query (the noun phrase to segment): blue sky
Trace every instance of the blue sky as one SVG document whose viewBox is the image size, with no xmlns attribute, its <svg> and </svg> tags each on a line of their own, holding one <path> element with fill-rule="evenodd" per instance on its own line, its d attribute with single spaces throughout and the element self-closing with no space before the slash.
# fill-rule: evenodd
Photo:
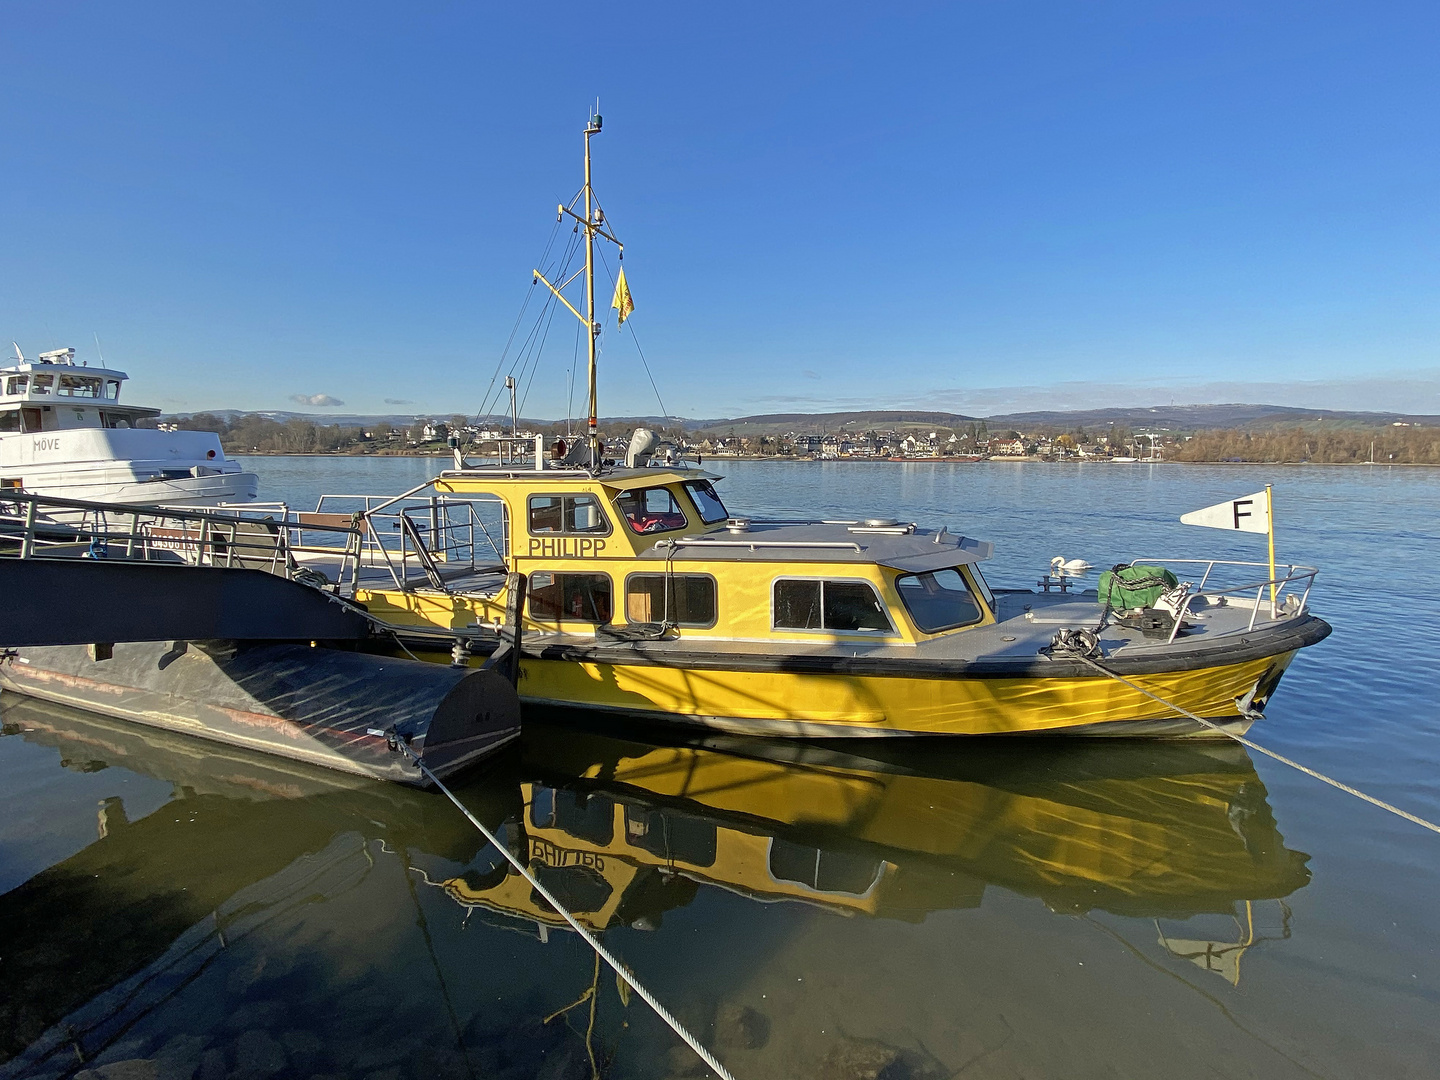
<svg viewBox="0 0 1440 1080">
<path fill-rule="evenodd" d="M 51 1 L 7 4 L 3 35 L 0 333 L 33 353 L 66 344 L 130 371 L 130 398 L 176 411 L 222 408 L 328 410 L 292 400 L 326 394 L 332 412 L 474 412 L 480 405 L 562 201 L 578 188 L 582 124 L 598 94 L 606 127 L 595 143 L 596 188 L 625 247 L 638 335 L 669 413 L 697 417 L 840 408 L 940 408 L 983 413 L 1019 408 L 1232 400 L 1440 412 L 1440 5 L 1304 3 L 626 4 L 90 4 Z M 603 336 L 601 413 L 660 412 L 628 331 Z M 564 416 L 576 323 L 561 311 L 528 389 L 527 414 Z"/>
</svg>

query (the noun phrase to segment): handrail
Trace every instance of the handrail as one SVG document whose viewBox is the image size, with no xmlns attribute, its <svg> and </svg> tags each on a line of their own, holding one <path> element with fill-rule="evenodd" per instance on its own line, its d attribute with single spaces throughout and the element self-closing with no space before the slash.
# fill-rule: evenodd
<svg viewBox="0 0 1440 1080">
<path fill-rule="evenodd" d="M 107 514 L 131 514 L 137 512 L 154 516 L 197 519 L 207 518 L 224 522 L 234 522 L 239 514 L 251 509 L 260 510 L 287 504 L 232 504 L 228 507 L 188 507 L 158 504 L 105 503 L 41 495 L 7 489 L 0 493 L 0 506 L 9 503 L 27 503 L 39 506 L 51 506 L 58 509 L 95 511 Z"/>
<path fill-rule="evenodd" d="M 1176 613 L 1167 643 L 1173 643 L 1180 631 L 1184 616 L 1189 612 L 1194 601 L 1203 596 L 1207 598 L 1236 596 L 1256 590 L 1247 632 L 1254 629 L 1264 600 L 1264 592 L 1267 587 L 1274 587 L 1270 604 L 1270 620 L 1279 620 L 1279 599 L 1288 585 L 1302 581 L 1306 584 L 1294 614 L 1304 613 L 1319 568 L 1295 564 L 1287 564 L 1277 568 L 1277 575 L 1263 581 L 1207 590 L 1205 586 L 1217 566 L 1250 567 L 1270 569 L 1269 562 L 1213 559 L 1190 559 L 1159 557 L 1145 557 L 1132 560 L 1129 565 L 1151 564 L 1207 566 L 1199 586 L 1192 592 L 1187 592 L 1183 602 Z M 1283 569 L 1285 573 L 1281 576 L 1278 571 Z"/>
<path fill-rule="evenodd" d="M 761 518 L 748 515 L 744 515 L 744 519 L 752 525 L 775 526 L 832 525 L 858 525 L 864 523 L 859 519 L 820 519 L 798 518 Z"/>
<path fill-rule="evenodd" d="M 412 590 L 411 560 L 417 562 L 430 586 L 448 592 L 441 564 L 460 569 L 494 565 L 485 546 L 508 568 L 509 514 L 503 500 L 430 497 L 391 513 L 311 513 L 248 506 L 223 509 L 99 503 L 6 491 L 0 494 L 0 558 L 85 558 L 167 563 L 179 567 L 236 567 L 261 570 L 312 585 L 334 600 L 355 601 L 364 568 L 386 570 L 398 590 Z M 492 501 L 501 505 L 501 544 L 497 544 L 478 506 Z M 329 577 L 316 577 L 316 565 L 307 556 L 320 557 Z M 378 528 L 388 517 L 398 532 L 383 536 Z M 307 534 L 322 533 L 320 542 L 306 542 Z"/>
<path fill-rule="evenodd" d="M 503 499 L 493 495 L 424 494 L 428 484 L 393 497 L 360 494 L 324 493 L 318 499 L 316 513 L 332 513 L 329 506 L 359 503 L 364 509 L 345 509 L 363 522 L 359 556 L 366 565 L 386 568 L 397 589 L 410 590 L 410 563 L 413 558 L 433 587 L 448 591 L 436 563 L 445 563 L 451 568 L 476 567 L 497 561 L 509 569 L 509 507 Z M 498 507 L 499 541 L 480 511 L 485 506 Z"/>
<path fill-rule="evenodd" d="M 335 546 L 316 546 L 298 542 L 295 537 L 305 531 L 318 531 L 345 537 L 337 580 L 331 584 L 337 591 L 348 579 L 354 591 L 363 536 L 356 526 L 305 521 L 285 508 L 277 514 L 260 507 L 207 508 L 101 503 L 6 491 L 0 498 L 0 539 L 18 540 L 18 550 L 0 552 L 0 557 L 27 559 L 53 556 L 106 558 L 112 547 L 122 549 L 116 557 L 147 562 L 159 561 L 161 552 L 168 552 L 167 561 L 178 555 L 183 566 L 247 566 L 290 578 L 302 570 L 294 555 L 337 554 Z"/>
<path fill-rule="evenodd" d="M 725 540 L 700 538 L 681 538 L 657 541 L 656 546 L 699 547 L 790 548 L 849 549 L 858 553 L 864 550 L 860 544 L 853 542 L 831 541 L 819 541 Z"/>
<path fill-rule="evenodd" d="M 373 508 L 369 507 L 367 498 L 366 514 L 382 512 L 392 505 L 405 499 L 415 497 L 420 492 L 429 488 L 436 482 L 433 478 L 399 495 L 393 497 L 383 502 L 378 506 Z"/>
</svg>

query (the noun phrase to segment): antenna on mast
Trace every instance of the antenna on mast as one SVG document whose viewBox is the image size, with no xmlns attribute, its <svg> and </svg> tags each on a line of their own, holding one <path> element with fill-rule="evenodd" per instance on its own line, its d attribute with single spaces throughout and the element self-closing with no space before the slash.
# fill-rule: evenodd
<svg viewBox="0 0 1440 1080">
<path fill-rule="evenodd" d="M 578 228 L 583 227 L 585 239 L 585 258 L 584 275 L 585 295 L 583 312 L 567 300 L 561 291 L 568 281 L 558 287 L 550 282 L 538 268 L 532 271 L 535 280 L 544 283 L 551 292 L 588 330 L 588 437 L 591 469 L 600 469 L 603 459 L 603 445 L 598 432 L 596 363 L 597 359 L 597 341 L 601 328 L 595 317 L 594 242 L 597 234 L 623 251 L 623 245 L 607 228 L 592 188 L 590 144 L 591 137 L 601 132 L 603 123 L 597 96 L 595 110 L 584 129 L 584 182 L 580 195 L 571 205 L 575 206 L 583 196 L 583 214 L 563 205 L 557 208 L 561 221 L 567 215 L 575 219 Z"/>
</svg>

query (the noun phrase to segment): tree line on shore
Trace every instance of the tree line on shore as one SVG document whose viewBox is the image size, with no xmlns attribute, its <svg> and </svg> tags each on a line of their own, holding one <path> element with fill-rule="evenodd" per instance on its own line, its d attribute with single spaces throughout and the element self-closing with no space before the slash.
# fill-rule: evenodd
<svg viewBox="0 0 1440 1080">
<path fill-rule="evenodd" d="M 1298 427 L 1259 432 L 1224 430 L 1203 432 L 1164 447 L 1164 456 L 1169 460 L 1187 462 L 1255 462 L 1343 464 L 1373 461 L 1379 464 L 1423 464 L 1440 465 L 1440 428 L 1413 426 L 1388 426 L 1376 429 Z"/>
<path fill-rule="evenodd" d="M 1158 448 L 1166 460 L 1185 462 L 1328 463 L 1440 464 L 1440 427 L 1390 426 L 1380 428 L 1297 426 L 1258 432 L 1241 429 L 1226 429 L 1165 437 Z M 257 414 L 241 414 L 229 420 L 216 414 L 201 413 L 182 418 L 159 418 L 181 429 L 212 431 L 220 435 L 224 449 L 231 453 L 283 453 L 390 454 L 443 449 L 444 438 L 427 437 L 427 428 L 434 432 L 434 421 L 418 420 L 407 428 L 381 423 L 368 427 L 335 424 L 327 425 L 299 418 L 277 420 Z M 782 454 L 788 449 L 781 439 L 756 437 L 739 441 L 756 444 L 742 449 L 759 455 Z M 1129 432 L 1111 429 L 1107 437 L 1096 437 L 1096 443 L 1109 443 L 1116 453 L 1129 442 Z M 1046 432 L 1035 436 L 1051 438 L 1062 451 L 1077 443 L 1077 437 Z M 965 441 L 972 446 L 989 441 L 983 427 L 972 426 Z M 449 429 L 458 431 L 466 427 L 464 416 L 449 417 Z M 658 433 L 679 440 L 684 434 L 678 427 Z M 1077 431 L 1078 439 L 1085 439 L 1084 431 Z M 563 434 L 564 424 L 553 427 Z"/>
</svg>

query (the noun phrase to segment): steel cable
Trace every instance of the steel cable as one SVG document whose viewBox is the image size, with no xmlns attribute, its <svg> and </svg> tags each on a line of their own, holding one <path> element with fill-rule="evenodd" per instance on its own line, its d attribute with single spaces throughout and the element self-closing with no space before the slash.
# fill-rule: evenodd
<svg viewBox="0 0 1440 1080">
<path fill-rule="evenodd" d="M 644 353 L 638 341 L 638 336 L 633 327 L 633 315 L 627 322 L 630 332 L 643 366 L 661 409 L 662 416 L 666 421 L 670 418 Z M 615 282 L 615 275 L 611 270 L 602 248 L 597 248 L 606 271 L 611 280 L 613 288 Z"/>
<path fill-rule="evenodd" d="M 1291 759 L 1195 714 L 1159 696 L 1111 670 L 1089 657 L 1074 651 L 1067 651 L 1063 654 L 1079 660 L 1092 668 L 1201 725 L 1317 780 L 1440 835 L 1440 826 Z"/>
<path fill-rule="evenodd" d="M 396 745 L 503 856 L 545 900 L 591 947 L 615 972 L 618 978 L 624 980 L 721 1080 L 735 1079 L 704 1046 L 681 1025 L 679 1021 L 577 920 L 529 870 L 458 798 L 411 749 L 404 739 L 396 739 Z"/>
</svg>

